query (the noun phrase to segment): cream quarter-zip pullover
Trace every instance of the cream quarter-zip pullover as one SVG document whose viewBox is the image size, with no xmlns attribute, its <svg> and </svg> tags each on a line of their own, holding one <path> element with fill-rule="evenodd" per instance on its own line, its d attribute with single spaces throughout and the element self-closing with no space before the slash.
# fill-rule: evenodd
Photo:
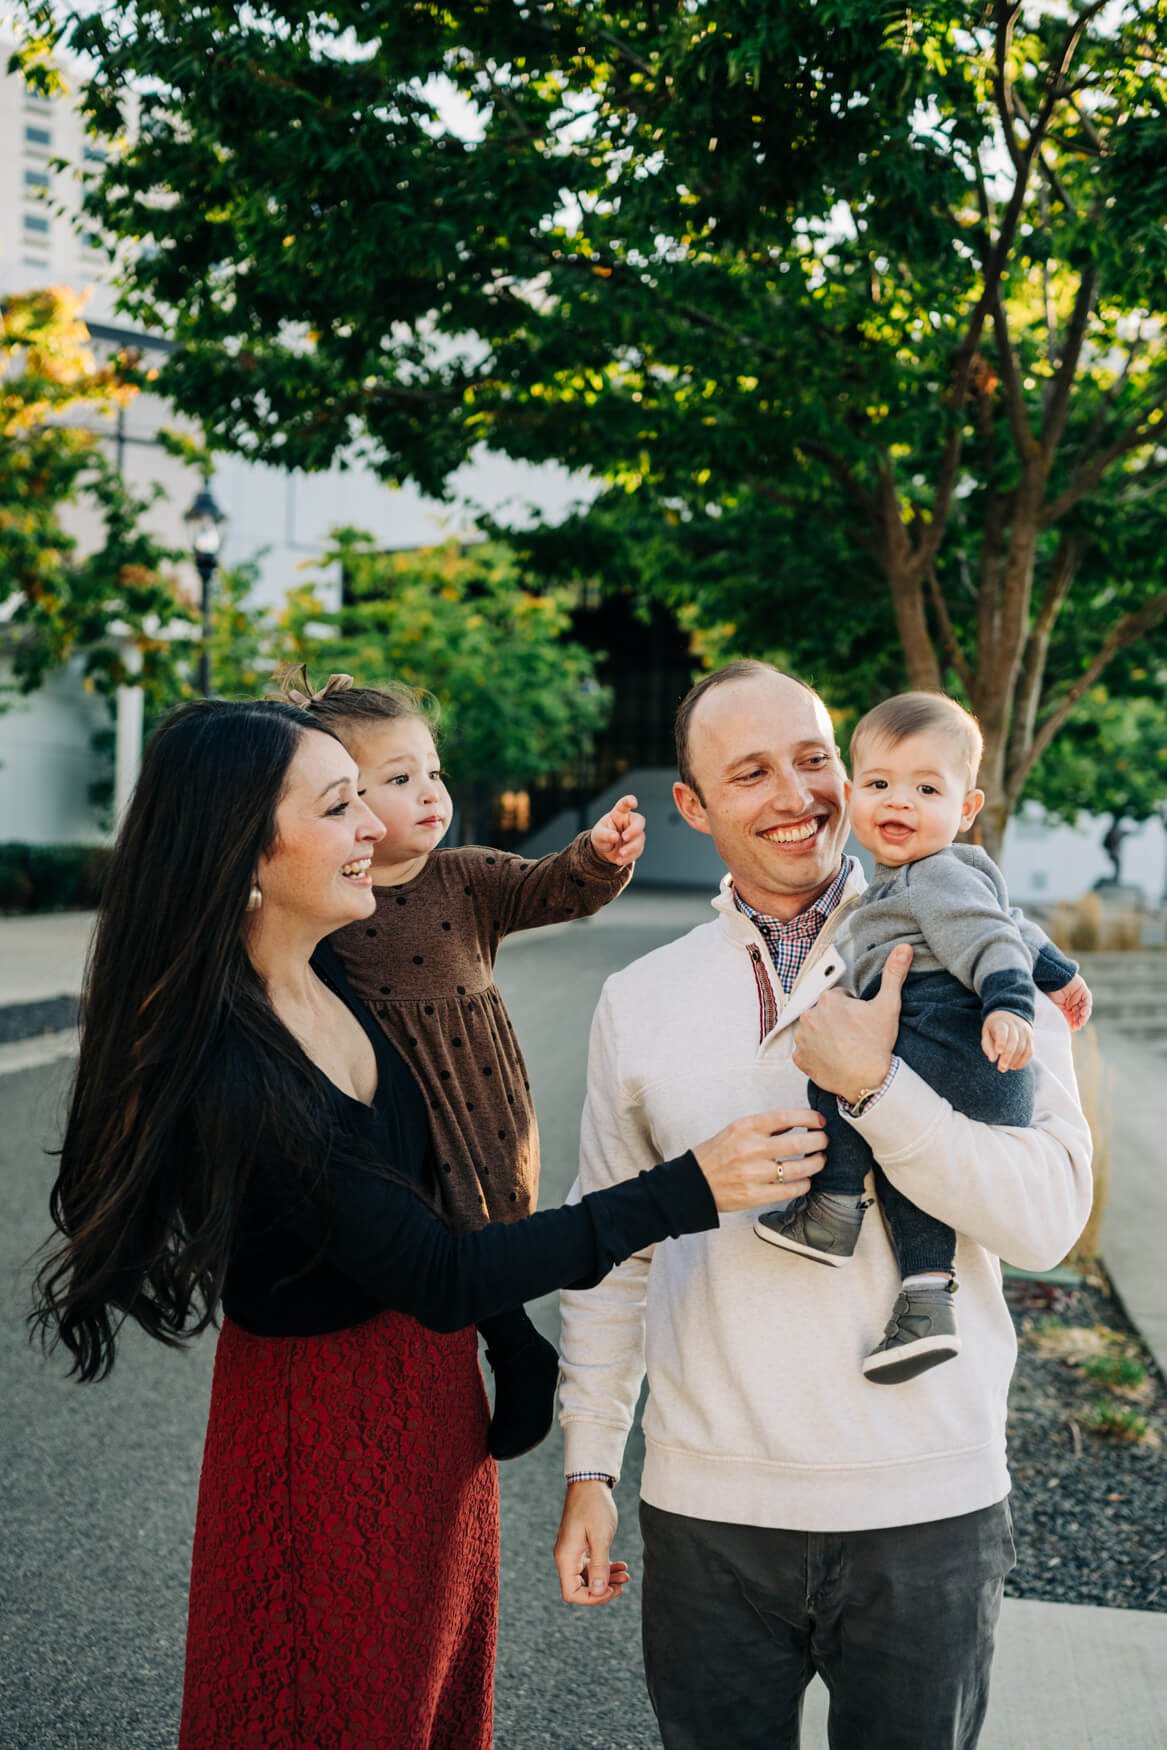
<svg viewBox="0 0 1167 1750">
<path fill-rule="evenodd" d="M 956 1228 L 962 1353 L 949 1364 L 896 1387 L 874 1387 L 859 1371 L 862 1358 L 879 1338 L 900 1282 L 878 1209 L 869 1211 L 853 1260 L 832 1270 L 760 1242 L 750 1213 L 723 1216 L 718 1230 L 656 1245 L 619 1266 L 595 1289 L 563 1295 L 561 1419 L 565 1435 L 565 1470 L 618 1474 L 646 1370 L 644 1499 L 669 1512 L 741 1524 L 821 1532 L 886 1527 L 956 1516 L 993 1504 L 1008 1492 L 1004 1411 L 1016 1344 L 1000 1285 L 999 1257 L 1027 1268 L 1048 1268 L 1066 1254 L 1090 1208 L 1090 1135 L 1077 1099 L 1066 1024 L 1051 1002 L 1037 1003 L 1035 1121 L 1025 1129 L 984 1126 L 960 1115 L 905 1065 L 877 1104 L 855 1122 L 887 1174 L 917 1205 Z M 593 1023 L 576 1197 L 678 1155 L 745 1113 L 806 1104 L 806 1081 L 791 1059 L 795 1022 L 845 971 L 833 941 L 847 898 L 826 927 L 788 997 L 780 990 L 758 929 L 734 905 L 727 878 L 711 921 L 608 979 Z M 847 887 L 851 900 L 864 888 L 858 867 Z"/>
</svg>

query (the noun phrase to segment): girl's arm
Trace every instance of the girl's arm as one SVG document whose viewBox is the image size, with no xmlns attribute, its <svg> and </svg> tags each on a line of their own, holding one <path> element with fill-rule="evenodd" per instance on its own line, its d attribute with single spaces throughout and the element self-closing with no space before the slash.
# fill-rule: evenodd
<svg viewBox="0 0 1167 1750">
<path fill-rule="evenodd" d="M 488 850 L 467 852 L 477 860 L 472 879 L 477 894 L 487 891 L 492 912 L 489 922 L 494 940 L 514 932 L 593 915 L 622 891 L 631 877 L 631 865 L 616 865 L 596 852 L 590 831 L 578 835 L 563 850 L 535 860 L 499 851 Z"/>
</svg>

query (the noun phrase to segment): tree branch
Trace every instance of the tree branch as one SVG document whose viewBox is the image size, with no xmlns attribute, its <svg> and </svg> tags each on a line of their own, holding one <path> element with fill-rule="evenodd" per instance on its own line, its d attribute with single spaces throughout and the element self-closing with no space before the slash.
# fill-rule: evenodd
<svg viewBox="0 0 1167 1750">
<path fill-rule="evenodd" d="M 781 364 L 785 362 L 782 354 L 759 338 L 692 304 L 678 302 L 665 295 L 659 286 L 638 273 L 625 262 L 614 262 L 595 256 L 572 255 L 545 248 L 537 251 L 553 266 L 570 269 L 595 276 L 598 272 L 608 284 L 630 281 L 649 293 L 658 305 L 671 309 L 695 326 L 719 333 L 739 346 L 772 363 Z"/>
<path fill-rule="evenodd" d="M 1063 434 L 1068 413 L 1071 392 L 1080 360 L 1082 348 L 1097 289 L 1097 271 L 1092 262 L 1082 273 L 1066 333 L 1061 359 L 1053 381 L 1042 425 L 1041 442 L 1045 455 L 1047 469 L 1052 466 Z"/>
<path fill-rule="evenodd" d="M 1023 467 L 1028 465 L 1032 458 L 1035 442 L 1027 417 L 1019 369 L 1009 333 L 1007 315 L 999 282 L 993 300 L 992 312 L 994 331 L 997 342 L 1002 383 L 1005 387 L 1007 411 L 1017 453 Z"/>
<path fill-rule="evenodd" d="M 1101 437 L 1109 415 L 1131 375 L 1135 360 L 1143 346 L 1143 337 L 1140 324 L 1140 330 L 1131 345 L 1118 375 L 1109 389 L 1100 396 L 1098 407 L 1083 438 L 1079 453 L 1079 460 L 1088 455 Z"/>
<path fill-rule="evenodd" d="M 1038 152 L 1037 161 L 1050 189 L 1067 212 L 1074 217 L 1078 217 L 1077 208 L 1053 166 L 1048 162 L 1043 151 Z"/>
<path fill-rule="evenodd" d="M 1058 101 L 1073 95 L 1072 89 L 1067 85 L 1067 75 L 1082 38 L 1089 24 L 1109 4 L 1111 0 L 1096 0 L 1083 12 L 1075 17 L 1068 32 L 1055 68 L 1051 68 L 1047 91 L 1042 101 L 1035 126 L 1035 132 L 1030 135 L 1027 151 L 1031 152 L 1039 146 Z"/>
<path fill-rule="evenodd" d="M 1011 771 L 1022 762 L 1033 739 L 1044 680 L 1050 640 L 1054 626 L 1076 574 L 1079 552 L 1078 540 L 1072 535 L 1063 535 L 1056 550 L 1040 603 L 1027 639 L 1014 701 L 1013 719 L 1006 764 L 1007 770 Z"/>
<path fill-rule="evenodd" d="M 881 522 L 882 512 L 879 500 L 857 480 L 845 458 L 829 445 L 817 439 L 796 440 L 796 448 L 815 459 L 820 461 L 843 487 L 872 523 L 877 525 Z"/>
<path fill-rule="evenodd" d="M 939 625 L 944 649 L 964 688 L 967 697 L 971 698 L 974 688 L 974 679 L 972 670 L 957 637 L 947 604 L 933 565 L 928 572 L 929 595 Z"/>
<path fill-rule="evenodd" d="M 1016 171 L 1020 174 L 1024 166 L 1024 155 L 1016 136 L 1014 122 L 1014 93 L 1008 77 L 1007 64 L 1014 26 L 1022 8 L 1019 0 L 1013 4 L 997 4 L 997 26 L 994 48 L 994 97 L 1008 152 Z"/>
<path fill-rule="evenodd" d="M 893 610 L 906 666 L 909 685 L 914 691 L 942 691 L 940 665 L 928 625 L 920 570 L 914 559 L 911 541 L 899 509 L 894 469 L 890 456 L 885 452 L 881 460 L 878 497 L 883 566 L 892 599 Z"/>
<path fill-rule="evenodd" d="M 1164 385 L 1152 403 L 1131 427 L 1104 450 L 1076 468 L 1067 487 L 1045 507 L 1041 520 L 1042 528 L 1051 527 L 1097 485 L 1115 461 L 1153 439 L 1158 429 L 1157 424 L 1149 424 L 1150 416 L 1167 405 L 1167 384 Z"/>
<path fill-rule="evenodd" d="M 1131 505 L 1141 503 L 1159 497 L 1167 484 L 1167 463 L 1146 466 L 1131 477 L 1131 486 L 1119 493 L 1117 503 L 1124 505 Z"/>
<path fill-rule="evenodd" d="M 970 374 L 985 323 L 993 309 L 1022 212 L 1034 157 L 1040 147 L 1044 125 L 1040 118 L 1018 163 L 1015 179 L 997 236 L 988 249 L 982 290 L 970 316 L 965 336 L 955 356 L 952 379 L 946 398 L 955 416 L 942 450 L 930 524 L 917 549 L 915 563 L 920 579 L 934 560 L 944 534 L 958 476 L 963 443 L 963 409 L 968 390 Z M 1001 7 L 999 17 L 1016 17 L 1017 7 Z"/>
<path fill-rule="evenodd" d="M 488 64 L 480 56 L 471 56 L 471 64 L 475 66 L 488 85 L 492 100 L 502 108 L 518 129 L 521 137 L 528 143 L 537 143 L 538 136 L 530 127 L 505 87 L 498 82 Z"/>
<path fill-rule="evenodd" d="M 1097 681 L 1113 657 L 1167 618 L 1167 590 L 1153 597 L 1139 609 L 1127 615 L 1114 627 L 1094 658 L 1059 703 L 1046 717 L 1037 731 L 1028 754 L 1016 772 L 1010 775 L 1010 792 L 1013 797 L 1019 796 L 1029 775 L 1081 699 Z"/>
<path fill-rule="evenodd" d="M 807 507 L 805 499 L 796 494 L 783 492 L 773 487 L 763 480 L 752 478 L 746 482 L 756 494 L 765 501 L 779 508 L 786 509 L 796 513 L 805 513 Z"/>
<path fill-rule="evenodd" d="M 1077 115 L 1084 131 L 1096 155 L 1100 158 L 1107 155 L 1107 150 L 1103 141 L 1088 113 L 1078 102 L 1078 92 L 1069 95 L 1069 102 Z"/>
<path fill-rule="evenodd" d="M 991 490 L 983 516 L 979 571 L 976 592 L 976 674 L 987 677 L 995 672 L 1000 602 L 1000 574 L 1004 562 L 1005 532 L 1012 514 L 1012 495 Z"/>
<path fill-rule="evenodd" d="M 635 52 L 612 33 L 601 31 L 598 39 L 616 52 L 619 58 L 638 71 L 649 76 L 655 75 L 659 70 Z"/>
</svg>

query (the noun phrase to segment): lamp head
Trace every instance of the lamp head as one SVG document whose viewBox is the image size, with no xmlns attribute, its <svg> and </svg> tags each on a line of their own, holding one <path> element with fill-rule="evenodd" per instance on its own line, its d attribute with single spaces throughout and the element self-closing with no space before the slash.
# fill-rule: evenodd
<svg viewBox="0 0 1167 1750">
<path fill-rule="evenodd" d="M 195 497 L 183 518 L 196 565 L 208 562 L 212 567 L 217 560 L 222 545 L 223 529 L 227 519 L 214 498 L 208 486 L 205 482 Z"/>
</svg>

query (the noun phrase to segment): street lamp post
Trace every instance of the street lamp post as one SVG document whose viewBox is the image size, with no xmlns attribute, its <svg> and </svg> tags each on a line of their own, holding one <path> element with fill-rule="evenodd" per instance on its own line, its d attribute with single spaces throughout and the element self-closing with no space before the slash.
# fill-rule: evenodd
<svg viewBox="0 0 1167 1750">
<path fill-rule="evenodd" d="M 213 496 L 208 482 L 204 482 L 184 517 L 194 563 L 200 577 L 202 640 L 198 671 L 198 687 L 202 696 L 209 697 L 211 677 L 210 668 L 211 612 L 212 585 L 219 558 L 226 518 Z"/>
</svg>

